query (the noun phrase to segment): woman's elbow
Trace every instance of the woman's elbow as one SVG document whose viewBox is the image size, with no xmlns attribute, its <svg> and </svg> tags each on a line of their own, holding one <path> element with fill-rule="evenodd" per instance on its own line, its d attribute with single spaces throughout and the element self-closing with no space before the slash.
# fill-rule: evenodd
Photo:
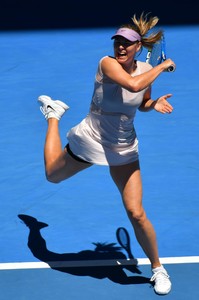
<svg viewBox="0 0 199 300">
<path fill-rule="evenodd" d="M 136 93 L 141 91 L 143 89 L 141 88 L 139 83 L 135 83 L 135 81 L 132 85 L 131 83 L 130 90 L 131 92 Z"/>
</svg>

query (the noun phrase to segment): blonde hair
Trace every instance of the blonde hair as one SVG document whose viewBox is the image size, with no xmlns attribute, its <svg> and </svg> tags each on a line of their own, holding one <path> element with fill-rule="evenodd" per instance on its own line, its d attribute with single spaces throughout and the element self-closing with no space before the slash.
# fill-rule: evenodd
<svg viewBox="0 0 199 300">
<path fill-rule="evenodd" d="M 155 27 L 159 20 L 159 19 L 157 16 L 153 17 L 152 16 L 148 18 L 149 13 L 146 14 L 142 13 L 138 19 L 134 13 L 134 15 L 131 19 L 133 22 L 133 24 L 128 24 L 120 26 L 122 27 L 129 28 L 134 30 L 135 31 L 141 36 L 141 40 L 142 46 L 148 49 L 151 49 L 153 46 L 153 44 L 157 43 L 161 38 L 163 34 L 163 30 L 159 29 L 160 30 L 155 30 L 148 34 L 149 31 Z"/>
</svg>

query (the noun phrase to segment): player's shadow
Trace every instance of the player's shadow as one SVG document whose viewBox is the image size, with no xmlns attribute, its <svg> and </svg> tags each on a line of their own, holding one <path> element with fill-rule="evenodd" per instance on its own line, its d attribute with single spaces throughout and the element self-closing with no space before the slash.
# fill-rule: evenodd
<svg viewBox="0 0 199 300">
<path fill-rule="evenodd" d="M 107 278 L 116 283 L 123 284 L 139 284 L 150 283 L 150 279 L 142 276 L 138 276 L 134 275 L 129 277 L 125 271 L 125 269 L 135 274 L 141 274 L 141 272 L 136 265 L 120 264 L 108 265 L 104 264 L 100 265 L 100 261 L 112 260 L 116 262 L 119 260 L 127 259 L 127 256 L 121 251 L 121 247 L 117 247 L 115 243 L 105 244 L 107 243 L 92 243 L 96 246 L 94 250 L 84 250 L 77 253 L 65 253 L 61 254 L 50 251 L 47 249 L 46 242 L 42 236 L 40 232 L 41 229 L 48 226 L 47 224 L 42 222 L 38 222 L 36 218 L 26 215 L 19 214 L 18 216 L 26 225 L 29 229 L 28 246 L 34 256 L 38 259 L 46 263 L 53 269 L 63 272 L 78 276 L 90 276 L 94 278 L 100 279 Z M 98 262 L 97 265 L 93 266 L 89 263 L 93 261 Z M 88 262 L 88 265 L 82 266 L 81 262 Z M 70 262 L 73 262 L 73 266 L 70 266 Z M 75 266 L 75 262 L 78 264 Z"/>
</svg>

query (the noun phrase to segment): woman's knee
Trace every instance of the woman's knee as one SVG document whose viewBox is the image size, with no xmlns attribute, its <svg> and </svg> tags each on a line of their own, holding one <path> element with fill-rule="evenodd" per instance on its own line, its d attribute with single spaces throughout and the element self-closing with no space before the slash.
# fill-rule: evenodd
<svg viewBox="0 0 199 300">
<path fill-rule="evenodd" d="M 137 225 L 141 226 L 145 223 L 146 219 L 147 219 L 146 214 L 143 208 L 142 207 L 138 209 L 127 209 L 127 213 L 129 218 L 132 223 Z"/>
<path fill-rule="evenodd" d="M 47 181 L 52 182 L 50 183 L 55 183 L 56 184 L 61 182 L 63 180 L 61 180 L 52 174 L 46 171 L 46 173 L 45 173 Z"/>
</svg>

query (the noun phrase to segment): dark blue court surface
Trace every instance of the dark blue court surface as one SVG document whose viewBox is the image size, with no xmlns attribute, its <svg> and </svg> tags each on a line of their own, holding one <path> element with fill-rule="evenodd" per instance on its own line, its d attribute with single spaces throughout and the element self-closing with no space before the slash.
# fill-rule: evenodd
<svg viewBox="0 0 199 300">
<path fill-rule="evenodd" d="M 110 38 L 116 28 L 108 29 L 17 32 L 0 32 L 1 44 L 0 48 L 1 64 L 0 68 L 1 114 L 0 123 L 1 159 L 0 178 L 1 182 L 0 197 L 0 238 L 1 242 L 0 255 L 0 300 L 67 299 L 71 300 L 88 299 L 102 300 L 141 299 L 148 300 L 157 298 L 149 281 L 151 275 L 150 266 L 135 238 L 121 201 L 120 196 L 109 175 L 107 167 L 95 166 L 58 185 L 49 184 L 45 179 L 43 163 L 43 149 L 46 127 L 46 122 L 41 114 L 36 100 L 39 95 L 46 94 L 66 102 L 71 107 L 60 123 L 60 127 L 63 146 L 67 143 L 66 132 L 87 114 L 92 94 L 94 77 L 98 61 L 102 56 L 112 54 L 112 42 Z M 135 124 L 140 144 L 140 155 L 144 192 L 144 206 L 155 227 L 158 239 L 160 256 L 171 276 L 173 288 L 167 299 L 194 300 L 199 299 L 199 290 L 197 282 L 199 271 L 199 183 L 199 123 L 198 110 L 199 80 L 198 70 L 199 58 L 199 26 L 187 27 L 165 27 L 167 46 L 167 54 L 176 62 L 177 68 L 173 74 L 164 73 L 153 85 L 153 98 L 172 92 L 171 104 L 175 107 L 172 115 L 161 115 L 154 112 L 146 114 L 138 112 Z M 95 248 L 98 243 L 119 246 L 115 233 L 119 226 L 126 227 L 131 235 L 131 245 L 133 254 L 138 260 L 140 271 L 115 264 L 119 258 L 128 256 L 124 251 L 103 251 L 96 253 Z M 27 215 L 47 224 L 46 228 L 33 230 L 29 236 L 30 230 L 17 215 Z M 85 262 L 83 267 L 77 263 L 57 270 L 58 265 L 48 266 L 44 261 L 52 261 Z M 99 265 L 91 266 L 89 260 L 91 255 Z M 28 239 L 34 242 L 27 246 Z M 110 259 L 114 264 L 106 265 Z M 145 60 L 145 52 L 140 57 Z"/>
</svg>

